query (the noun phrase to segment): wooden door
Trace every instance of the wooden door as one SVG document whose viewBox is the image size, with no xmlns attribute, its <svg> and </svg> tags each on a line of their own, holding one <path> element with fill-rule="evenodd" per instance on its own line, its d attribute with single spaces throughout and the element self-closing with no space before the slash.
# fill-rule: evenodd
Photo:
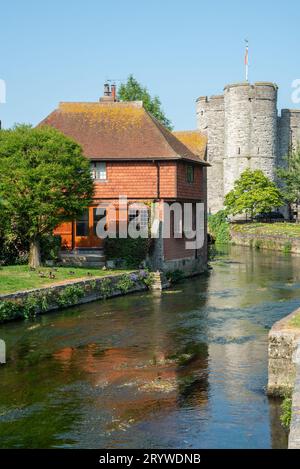
<svg viewBox="0 0 300 469">
<path fill-rule="evenodd" d="M 89 207 L 80 218 L 76 220 L 75 225 L 75 244 L 76 248 L 101 248 L 103 245 L 103 239 L 98 238 L 96 231 L 96 227 L 98 222 L 102 217 L 104 215 L 97 215 L 96 211 L 98 207 Z"/>
</svg>

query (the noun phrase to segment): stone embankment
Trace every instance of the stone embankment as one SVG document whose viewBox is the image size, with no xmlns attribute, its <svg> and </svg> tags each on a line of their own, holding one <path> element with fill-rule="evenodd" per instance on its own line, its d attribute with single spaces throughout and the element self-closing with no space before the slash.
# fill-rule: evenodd
<svg viewBox="0 0 300 469">
<path fill-rule="evenodd" d="M 0 318 L 0 322 L 5 322 L 11 320 L 20 318 L 33 317 L 38 314 L 48 312 L 66 307 L 82 304 L 98 300 L 145 290 L 152 287 L 152 274 L 147 271 L 138 271 L 136 272 L 124 273 L 120 274 L 74 280 L 61 283 L 57 283 L 46 287 L 0 295 L 0 310 L 2 314 Z"/>
<path fill-rule="evenodd" d="M 289 448 L 292 449 L 296 448 L 300 449 L 300 328 L 292 325 L 294 318 L 300 314 L 300 308 L 286 317 L 274 324 L 269 334 L 269 359 L 268 382 L 268 395 L 281 396 L 292 395 L 292 415 L 289 438 Z"/>
<path fill-rule="evenodd" d="M 238 245 L 257 248 L 262 249 L 274 250 L 279 251 L 284 251 L 299 254 L 300 252 L 300 238 L 293 238 L 289 236 L 281 235 L 267 235 L 251 233 L 243 233 L 232 230 L 230 230 L 230 235 L 232 243 Z"/>
</svg>

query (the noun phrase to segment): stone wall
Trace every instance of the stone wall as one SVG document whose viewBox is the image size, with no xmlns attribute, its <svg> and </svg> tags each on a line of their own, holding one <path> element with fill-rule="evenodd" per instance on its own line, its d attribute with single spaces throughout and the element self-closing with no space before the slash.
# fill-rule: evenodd
<svg viewBox="0 0 300 469">
<path fill-rule="evenodd" d="M 211 98 L 203 97 L 198 98 L 196 107 L 197 119 L 197 125 L 199 130 L 207 135 L 208 139 L 207 144 L 207 160 L 211 165 L 207 172 L 207 187 L 208 213 L 214 213 L 221 209 L 223 205 L 224 192 L 223 181 L 224 140 L 225 133 L 224 132 L 225 119 L 224 108 L 224 95 L 212 96 Z"/>
<path fill-rule="evenodd" d="M 243 246 L 252 247 L 256 247 L 260 249 L 265 249 L 279 251 L 287 251 L 293 253 L 300 254 L 300 238 L 292 238 L 288 236 L 279 235 L 277 236 L 262 235 L 248 234 L 238 232 L 231 230 L 230 234 L 231 240 L 234 244 Z"/>
<path fill-rule="evenodd" d="M 269 333 L 269 347 L 268 354 L 269 358 L 268 373 L 268 394 L 273 395 L 282 396 L 293 391 L 296 373 L 296 367 L 293 358 L 296 352 L 300 338 L 300 330 L 295 329 L 290 326 L 290 322 L 296 314 L 299 314 L 300 310 L 296 310 L 285 318 L 275 323 Z"/>
<path fill-rule="evenodd" d="M 289 449 L 300 449 L 300 359 L 299 355 L 300 347 L 299 343 L 295 359 L 296 374 L 292 400 L 292 416 L 291 420 L 289 437 L 288 446 Z"/>
<path fill-rule="evenodd" d="M 36 299 L 44 297 L 47 301 L 47 305 L 45 309 L 41 310 L 37 307 L 36 314 L 47 312 L 63 308 L 65 306 L 72 306 L 86 303 L 105 298 L 109 298 L 130 293 L 146 290 L 147 288 L 146 283 L 142 280 L 142 275 L 151 275 L 145 272 L 141 273 L 139 271 L 126 274 L 108 275 L 100 277 L 94 277 L 91 279 L 75 280 L 60 284 L 54 284 L 46 287 L 0 295 L 0 302 L 15 302 L 21 305 L 29 298 Z M 59 299 L 60 295 L 73 287 L 78 288 L 82 294 L 78 297 L 74 303 L 62 305 Z M 124 288 L 124 277 L 132 281 L 128 289 Z"/>
<path fill-rule="evenodd" d="M 300 308 L 283 319 L 275 323 L 269 333 L 269 356 L 268 379 L 268 394 L 274 396 L 281 396 L 292 395 L 292 414 L 288 445 L 288 449 L 300 449 L 300 329 L 291 327 L 291 321 L 295 315 L 300 315 Z"/>
</svg>

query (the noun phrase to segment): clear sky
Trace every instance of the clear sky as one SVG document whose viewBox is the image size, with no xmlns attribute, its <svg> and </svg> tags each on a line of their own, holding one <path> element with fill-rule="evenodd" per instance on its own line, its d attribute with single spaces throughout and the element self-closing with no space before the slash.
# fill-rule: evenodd
<svg viewBox="0 0 300 469">
<path fill-rule="evenodd" d="M 112 0 L 47 0 L 3 1 L 0 7 L 0 79 L 5 80 L 7 88 L 6 104 L 0 104 L 0 118 L 5 128 L 17 122 L 37 123 L 56 107 L 59 101 L 96 101 L 102 93 L 103 83 L 108 78 L 125 80 L 130 73 L 149 88 L 150 92 L 159 96 L 167 115 L 178 130 L 195 128 L 195 99 L 201 95 L 220 94 L 225 84 L 244 80 L 244 39 L 248 37 L 250 44 L 250 81 L 275 81 L 279 86 L 279 107 L 295 107 L 291 101 L 291 82 L 300 77 L 299 45 L 300 41 L 300 0 L 252 0 L 248 2 L 233 0 Z"/>
</svg>

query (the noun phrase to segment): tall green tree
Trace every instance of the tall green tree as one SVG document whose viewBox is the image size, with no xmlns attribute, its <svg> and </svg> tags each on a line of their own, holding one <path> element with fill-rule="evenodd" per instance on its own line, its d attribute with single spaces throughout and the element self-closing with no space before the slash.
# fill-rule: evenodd
<svg viewBox="0 0 300 469">
<path fill-rule="evenodd" d="M 166 127 L 170 130 L 174 129 L 171 122 L 167 117 L 162 109 L 160 99 L 156 96 L 152 97 L 146 87 L 142 86 L 131 74 L 128 78 L 126 83 L 122 83 L 119 88 L 118 93 L 118 98 L 122 101 L 143 101 L 144 106 L 147 111 L 151 113 L 154 117 Z"/>
<path fill-rule="evenodd" d="M 252 218 L 259 213 L 268 212 L 275 208 L 283 206 L 283 197 L 278 187 L 260 170 L 253 170 L 247 169 L 241 174 L 240 178 L 235 181 L 234 187 L 225 197 L 225 206 L 228 214 L 235 215 L 245 213 Z"/>
<path fill-rule="evenodd" d="M 290 153 L 290 155 L 286 157 L 286 167 L 278 169 L 277 172 L 278 175 L 283 182 L 283 186 L 282 191 L 286 200 L 290 204 L 300 204 L 300 145 L 298 145 L 296 149 Z"/>
<path fill-rule="evenodd" d="M 81 147 L 75 142 L 58 131 L 49 127 L 42 127 L 34 128 L 22 125 L 9 130 L 0 130 L 0 201 L 0 224 L 3 229 L 12 231 L 20 225 L 23 233 L 30 245 L 29 264 L 33 267 L 39 266 L 41 262 L 40 249 L 40 242 L 42 235 L 51 234 L 56 226 L 63 222 L 72 220 L 80 215 L 91 201 L 93 193 L 93 182 L 91 177 L 89 161 L 83 156 Z"/>
</svg>

